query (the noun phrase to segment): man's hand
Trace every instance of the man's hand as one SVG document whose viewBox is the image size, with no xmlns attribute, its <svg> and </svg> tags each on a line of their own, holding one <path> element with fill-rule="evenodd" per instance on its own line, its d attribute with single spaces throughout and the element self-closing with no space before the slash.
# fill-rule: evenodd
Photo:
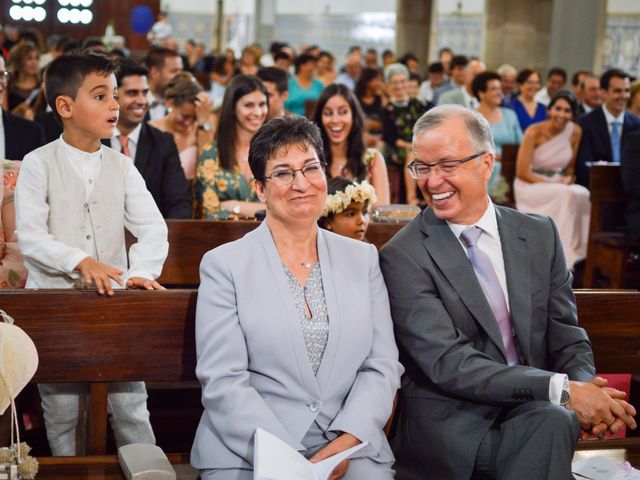
<svg viewBox="0 0 640 480">
<path fill-rule="evenodd" d="M 123 271 L 111 266 L 99 262 L 91 257 L 86 257 L 73 269 L 79 272 L 87 284 L 95 284 L 98 293 L 102 294 L 113 295 L 113 290 L 111 284 L 111 279 L 123 287 L 124 283 L 121 277 Z"/>
<path fill-rule="evenodd" d="M 361 443 L 361 441 L 349 433 L 343 433 L 317 452 L 310 460 L 313 464 L 318 462 L 357 445 Z M 338 480 L 344 477 L 348 469 L 348 459 L 345 459 L 335 467 L 328 480 Z"/>
<path fill-rule="evenodd" d="M 127 288 L 132 289 L 160 290 L 167 290 L 157 282 L 153 280 L 148 279 L 141 277 L 132 277 L 127 280 L 126 285 Z"/>
<path fill-rule="evenodd" d="M 625 425 L 632 429 L 636 429 L 636 423 L 633 417 L 636 413 L 634 407 L 623 400 L 625 393 L 606 386 L 606 380 L 597 377 L 591 382 L 570 382 L 571 400 L 566 407 L 576 412 L 582 428 L 593 435 L 600 436 L 609 431 L 614 434 L 621 430 Z"/>
</svg>

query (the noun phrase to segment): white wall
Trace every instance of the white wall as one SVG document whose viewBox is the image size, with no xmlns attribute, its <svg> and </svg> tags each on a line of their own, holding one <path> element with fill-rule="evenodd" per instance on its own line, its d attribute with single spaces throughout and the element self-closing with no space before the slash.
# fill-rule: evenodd
<svg viewBox="0 0 640 480">
<path fill-rule="evenodd" d="M 395 12 L 395 1 L 391 0 L 276 0 L 276 9 L 278 14 L 353 14 L 363 12 Z M 217 0 L 162 0 L 161 5 L 170 12 L 191 13 L 201 13 L 210 14 L 217 9 Z M 227 14 L 254 14 L 255 0 L 224 0 L 224 9 Z"/>
<path fill-rule="evenodd" d="M 217 11 L 217 0 L 162 0 L 161 4 L 162 8 L 170 12 L 183 13 L 194 13 L 211 15 Z M 224 8 L 225 14 L 254 14 L 255 0 L 224 0 Z"/>
<path fill-rule="evenodd" d="M 613 14 L 640 14 L 640 2 L 637 0 L 608 0 L 608 4 L 607 9 L 608 13 Z"/>
</svg>

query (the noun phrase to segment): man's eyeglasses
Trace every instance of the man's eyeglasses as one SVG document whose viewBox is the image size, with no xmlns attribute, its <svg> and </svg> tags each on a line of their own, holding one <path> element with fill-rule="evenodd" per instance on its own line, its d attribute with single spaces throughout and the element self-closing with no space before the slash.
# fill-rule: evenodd
<svg viewBox="0 0 640 480">
<path fill-rule="evenodd" d="M 485 150 L 459 160 L 448 160 L 430 164 L 425 163 L 418 160 L 412 161 L 407 167 L 412 178 L 418 180 L 428 179 L 435 170 L 440 176 L 446 177 L 454 175 L 459 167 L 461 165 L 487 153 Z"/>
<path fill-rule="evenodd" d="M 0 81 L 7 82 L 9 81 L 10 74 L 11 73 L 5 70 L 4 71 L 0 70 Z"/>
<path fill-rule="evenodd" d="M 325 164 L 322 162 L 312 162 L 299 169 L 279 169 L 264 177 L 268 180 L 271 180 L 275 185 L 281 187 L 290 185 L 294 182 L 296 173 L 299 172 L 308 180 L 315 180 L 325 175 Z"/>
</svg>

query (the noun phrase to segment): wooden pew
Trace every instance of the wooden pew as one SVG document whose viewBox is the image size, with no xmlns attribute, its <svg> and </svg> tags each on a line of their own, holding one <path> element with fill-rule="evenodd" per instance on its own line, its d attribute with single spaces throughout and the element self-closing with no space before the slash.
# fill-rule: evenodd
<svg viewBox="0 0 640 480">
<path fill-rule="evenodd" d="M 614 214 L 614 209 L 621 210 L 626 206 L 626 199 L 621 181 L 619 165 L 607 164 L 603 165 L 592 165 L 590 173 L 590 187 L 591 212 L 589 232 L 589 240 L 584 275 L 584 286 L 588 288 L 596 288 L 599 273 L 609 279 L 609 288 L 627 288 L 631 286 L 637 286 L 640 282 L 640 264 L 635 257 L 640 249 L 640 241 L 633 240 L 626 235 L 626 229 L 611 230 L 612 227 L 605 224 L 605 216 Z"/>
<path fill-rule="evenodd" d="M 224 221 L 183 220 L 168 220 L 169 254 L 165 262 L 161 277 L 157 280 L 166 288 L 196 288 L 199 283 L 199 265 L 204 253 L 218 246 L 238 239 L 258 226 L 260 222 L 253 220 Z M 403 226 L 402 224 L 382 223 L 371 222 L 367 234 L 367 239 L 379 249 Z M 128 242 L 134 241 L 129 235 Z"/>
<path fill-rule="evenodd" d="M 135 291 L 117 291 L 113 297 L 99 296 L 93 292 L 61 290 L 0 290 L 0 304 L 33 339 L 39 352 L 40 364 L 33 382 L 49 383 L 64 382 L 90 382 L 91 406 L 89 432 L 89 453 L 94 456 L 72 459 L 40 458 L 45 472 L 60 471 L 61 466 L 86 465 L 113 464 L 115 457 L 105 456 L 107 416 L 106 396 L 108 383 L 116 381 L 178 382 L 195 380 L 195 350 L 194 323 L 197 292 L 193 290 L 172 290 L 157 292 Z M 640 372 L 640 291 L 576 291 L 580 322 L 588 332 L 592 342 L 598 373 Z M 580 442 L 579 449 L 624 449 L 627 458 L 635 465 L 640 465 L 640 437 Z M 169 457 L 176 462 L 187 462 L 185 451 Z M 41 479 L 61 477 L 38 475 Z M 91 478 L 120 478 L 99 476 Z"/>
</svg>

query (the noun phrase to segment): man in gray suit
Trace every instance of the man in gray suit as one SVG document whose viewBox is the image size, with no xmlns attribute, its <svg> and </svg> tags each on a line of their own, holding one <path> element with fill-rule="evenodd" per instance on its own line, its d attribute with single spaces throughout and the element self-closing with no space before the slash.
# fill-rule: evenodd
<svg viewBox="0 0 640 480">
<path fill-rule="evenodd" d="M 396 336 L 406 373 L 402 382 L 399 417 L 393 443 L 396 459 L 397 479 L 420 479 L 431 476 L 440 480 L 485 479 L 570 480 L 570 463 L 579 435 L 619 431 L 625 424 L 635 429 L 634 408 L 623 400 L 623 393 L 606 387 L 606 381 L 594 377 L 595 371 L 591 348 L 585 331 L 578 327 L 575 300 L 556 227 L 549 218 L 524 214 L 491 204 L 486 187 L 494 164 L 494 147 L 490 126 L 480 114 L 459 106 L 449 105 L 432 108 L 415 124 L 413 144 L 415 159 L 408 167 L 431 206 L 400 232 L 381 250 L 381 265 L 389 293 Z"/>
</svg>

